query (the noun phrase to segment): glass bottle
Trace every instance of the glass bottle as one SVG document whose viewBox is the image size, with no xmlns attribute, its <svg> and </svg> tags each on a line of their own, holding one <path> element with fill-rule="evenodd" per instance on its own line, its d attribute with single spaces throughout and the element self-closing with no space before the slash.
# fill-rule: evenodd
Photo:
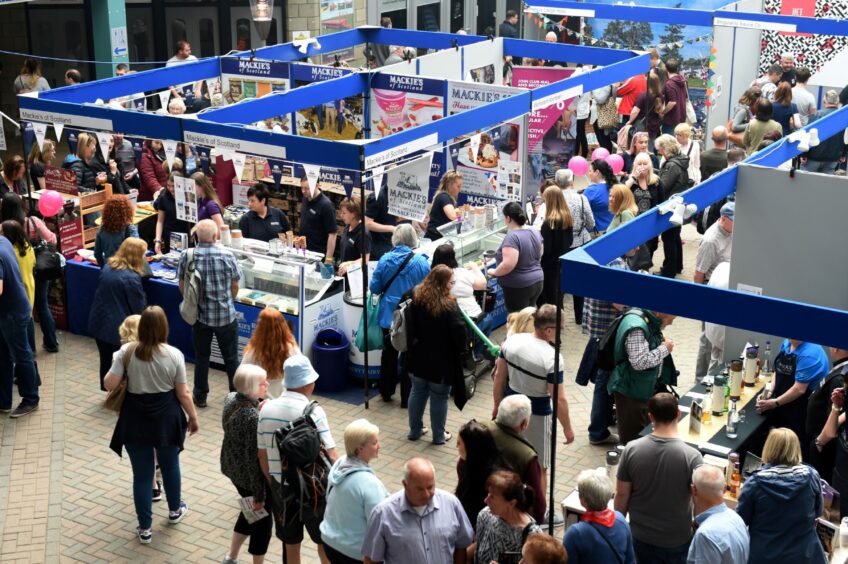
<svg viewBox="0 0 848 564">
<path fill-rule="evenodd" d="M 731 402 L 730 412 L 729 412 L 726 425 L 726 434 L 727 438 L 733 439 L 737 438 L 738 417 L 737 410 L 736 401 L 734 398 Z"/>
<path fill-rule="evenodd" d="M 767 340 L 763 356 L 762 371 L 766 376 L 770 376 L 773 370 L 772 363 L 772 358 L 771 345 L 770 340 Z"/>
<path fill-rule="evenodd" d="M 737 498 L 741 492 L 741 474 L 740 463 L 737 456 L 737 460 L 734 462 L 734 466 L 731 479 L 731 492 L 733 497 Z"/>
<path fill-rule="evenodd" d="M 735 452 L 731 452 L 728 456 L 727 464 L 725 468 L 726 491 L 731 492 L 731 487 L 732 483 L 733 473 L 735 466 L 739 459 L 739 455 Z"/>
<path fill-rule="evenodd" d="M 742 359 L 734 359 L 730 365 L 730 400 L 738 400 L 741 396 L 742 385 L 743 375 L 742 377 L 743 364 Z"/>
<path fill-rule="evenodd" d="M 723 415 L 725 407 L 725 398 L 726 378 L 720 374 L 714 377 L 714 384 L 712 388 L 712 398 L 711 402 L 712 410 L 712 415 L 715 417 L 720 417 Z"/>
<path fill-rule="evenodd" d="M 725 388 L 724 392 L 725 396 L 724 398 L 723 413 L 727 414 L 729 410 L 730 388 L 730 379 L 726 370 L 722 373 L 725 381 Z"/>
<path fill-rule="evenodd" d="M 757 346 L 753 346 L 746 349 L 744 363 L 744 373 L 743 382 L 745 387 L 754 387 L 756 384 L 758 365 L 758 358 L 759 354 Z"/>
<path fill-rule="evenodd" d="M 712 386 L 707 386 L 705 395 L 702 401 L 702 414 L 701 423 L 704 425 L 708 425 L 711 423 L 712 415 Z"/>
</svg>

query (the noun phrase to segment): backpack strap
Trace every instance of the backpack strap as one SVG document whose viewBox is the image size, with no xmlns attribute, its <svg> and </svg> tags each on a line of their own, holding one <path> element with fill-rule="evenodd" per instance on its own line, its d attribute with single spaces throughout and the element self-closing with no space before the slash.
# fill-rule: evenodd
<svg viewBox="0 0 848 564">
<path fill-rule="evenodd" d="M 315 407 L 319 403 L 315 400 L 312 400 L 304 409 L 302 413 L 302 416 L 306 417 L 307 416 L 311 417 L 313 411 Z"/>
<path fill-rule="evenodd" d="M 539 376 L 510 361 L 506 356 L 506 355 L 502 353 L 502 357 L 505 361 L 510 367 L 514 368 L 520 372 L 535 379 L 540 380 L 547 382 L 547 377 Z"/>
</svg>

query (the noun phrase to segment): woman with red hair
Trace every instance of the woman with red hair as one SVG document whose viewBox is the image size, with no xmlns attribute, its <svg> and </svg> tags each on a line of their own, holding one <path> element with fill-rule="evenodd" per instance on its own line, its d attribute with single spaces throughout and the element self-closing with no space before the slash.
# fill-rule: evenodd
<svg viewBox="0 0 848 564">
<path fill-rule="evenodd" d="M 242 363 L 260 366 L 266 371 L 268 383 L 267 399 L 275 399 L 283 393 L 283 365 L 288 358 L 301 353 L 285 317 L 276 309 L 266 307 L 259 315 L 257 326 L 249 342 L 245 348 Z"/>
</svg>

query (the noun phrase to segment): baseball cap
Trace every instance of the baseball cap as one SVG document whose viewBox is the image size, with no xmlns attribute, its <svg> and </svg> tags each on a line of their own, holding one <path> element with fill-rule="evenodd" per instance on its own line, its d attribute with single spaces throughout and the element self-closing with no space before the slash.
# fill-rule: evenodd
<svg viewBox="0 0 848 564">
<path fill-rule="evenodd" d="M 284 387 L 291 389 L 295 389 L 303 387 L 314 382 L 318 379 L 319 375 L 312 366 L 308 358 L 302 354 L 298 354 L 290 357 L 284 362 Z"/>
<path fill-rule="evenodd" d="M 735 202 L 727 202 L 721 207 L 720 211 L 720 215 L 729 219 L 732 221 L 734 220 L 735 210 Z"/>
</svg>

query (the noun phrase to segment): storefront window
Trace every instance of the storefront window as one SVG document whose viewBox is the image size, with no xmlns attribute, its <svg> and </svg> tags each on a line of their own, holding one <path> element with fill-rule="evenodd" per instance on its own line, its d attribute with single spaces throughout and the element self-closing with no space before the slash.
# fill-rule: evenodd
<svg viewBox="0 0 848 564">
<path fill-rule="evenodd" d="M 464 8 L 465 4 L 465 0 L 451 0 L 449 6 L 449 23 L 450 21 L 449 31 L 454 33 L 460 29 L 465 28 Z"/>
<path fill-rule="evenodd" d="M 29 35 L 31 39 L 33 53 L 44 56 L 82 60 L 89 60 L 88 44 L 84 8 L 52 6 L 48 8 L 28 9 Z M 70 68 L 78 68 L 82 74 L 83 80 L 91 80 L 93 71 L 88 64 L 77 64 L 61 61 L 43 60 L 42 65 L 42 74 L 53 87 L 64 86 L 64 72 Z"/>
<path fill-rule="evenodd" d="M 128 38 L 129 55 L 131 66 L 134 70 L 148 70 L 155 66 L 139 64 L 148 61 L 155 61 L 153 38 L 152 14 L 150 6 L 140 7 L 132 7 L 128 5 L 126 15 Z"/>
<path fill-rule="evenodd" d="M 417 25 L 417 29 L 421 31 L 436 32 L 441 31 L 440 12 L 441 5 L 438 3 L 421 6 L 416 7 Z"/>
</svg>

